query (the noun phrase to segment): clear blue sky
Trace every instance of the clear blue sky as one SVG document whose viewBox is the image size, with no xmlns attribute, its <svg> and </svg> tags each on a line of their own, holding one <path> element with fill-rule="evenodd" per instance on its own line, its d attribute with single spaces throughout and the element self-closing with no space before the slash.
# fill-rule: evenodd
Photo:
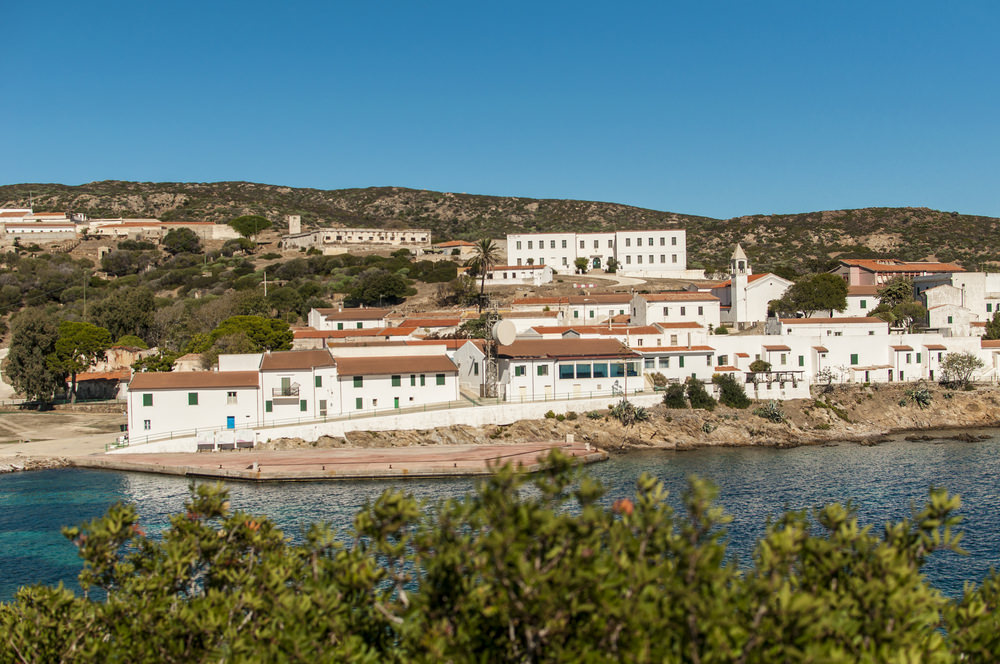
<svg viewBox="0 0 1000 664">
<path fill-rule="evenodd" d="M 435 2 L 360 0 L 353 2 L 55 2 L 11 2 L 5 9 L 6 46 L 0 59 L 5 94 L 0 113 L 3 134 L 0 184 L 47 182 L 78 184 L 94 180 L 193 181 L 241 180 L 329 189 L 389 185 L 471 193 L 599 200 L 715 217 L 871 206 L 920 206 L 1000 217 L 1000 2 L 851 1 L 551 2 Z"/>
</svg>

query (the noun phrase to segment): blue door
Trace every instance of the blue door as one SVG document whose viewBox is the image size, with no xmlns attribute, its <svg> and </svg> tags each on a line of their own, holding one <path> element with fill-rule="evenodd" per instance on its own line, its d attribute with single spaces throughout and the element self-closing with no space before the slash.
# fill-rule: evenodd
<svg viewBox="0 0 1000 664">
<path fill-rule="evenodd" d="M 226 421 L 226 428 L 229 429 L 234 429 L 235 427 L 235 417 L 233 416 L 227 416 Z"/>
</svg>

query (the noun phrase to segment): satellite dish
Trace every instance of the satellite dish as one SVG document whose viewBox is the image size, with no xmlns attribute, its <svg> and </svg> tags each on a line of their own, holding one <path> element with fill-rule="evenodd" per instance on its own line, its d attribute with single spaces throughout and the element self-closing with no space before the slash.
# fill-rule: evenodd
<svg viewBox="0 0 1000 664">
<path fill-rule="evenodd" d="M 517 335 L 516 327 L 512 321 L 508 320 L 501 320 L 493 325 L 492 332 L 493 337 L 502 345 L 509 345 L 515 341 Z"/>
</svg>

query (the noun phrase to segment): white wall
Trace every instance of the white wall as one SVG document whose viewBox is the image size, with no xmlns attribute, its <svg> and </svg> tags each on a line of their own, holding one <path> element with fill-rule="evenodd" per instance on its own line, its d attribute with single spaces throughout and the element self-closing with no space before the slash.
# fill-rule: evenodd
<svg viewBox="0 0 1000 664">
<path fill-rule="evenodd" d="M 238 428 L 248 423 L 257 424 L 259 420 L 258 404 L 259 390 L 255 388 L 226 387 L 222 388 L 189 388 L 173 390 L 145 390 L 129 391 L 127 398 L 127 418 L 130 441 L 136 442 L 148 436 L 155 436 L 177 431 L 224 429 L 227 425 L 227 417 L 232 416 Z M 199 396 L 197 405 L 189 405 L 188 393 L 195 393 Z M 143 406 L 143 395 L 152 394 L 152 406 Z M 229 392 L 236 392 L 236 403 L 229 403 Z"/>
</svg>

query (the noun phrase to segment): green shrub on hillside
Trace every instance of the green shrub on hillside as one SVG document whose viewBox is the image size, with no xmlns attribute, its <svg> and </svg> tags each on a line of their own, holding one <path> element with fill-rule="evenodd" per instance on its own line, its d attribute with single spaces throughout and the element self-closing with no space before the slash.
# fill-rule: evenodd
<svg viewBox="0 0 1000 664">
<path fill-rule="evenodd" d="M 745 409 L 750 405 L 751 401 L 747 396 L 743 385 L 731 374 L 715 374 L 712 379 L 713 383 L 719 387 L 719 402 L 728 407 L 740 409 Z"/>
</svg>

